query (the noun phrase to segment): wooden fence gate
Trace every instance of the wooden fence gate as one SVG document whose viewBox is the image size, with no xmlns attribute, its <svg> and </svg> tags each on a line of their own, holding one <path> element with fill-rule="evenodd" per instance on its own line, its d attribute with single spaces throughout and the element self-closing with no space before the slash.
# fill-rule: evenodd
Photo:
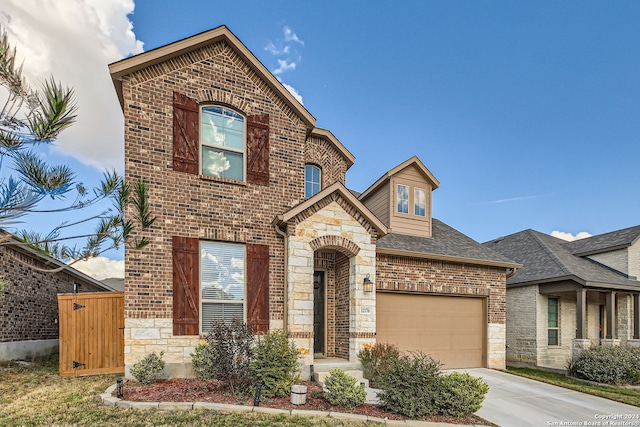
<svg viewBox="0 0 640 427">
<path fill-rule="evenodd" d="M 124 372 L 124 293 L 102 292 L 84 293 L 58 294 L 60 336 L 59 343 L 59 375 L 64 376 L 81 376 Z"/>
</svg>

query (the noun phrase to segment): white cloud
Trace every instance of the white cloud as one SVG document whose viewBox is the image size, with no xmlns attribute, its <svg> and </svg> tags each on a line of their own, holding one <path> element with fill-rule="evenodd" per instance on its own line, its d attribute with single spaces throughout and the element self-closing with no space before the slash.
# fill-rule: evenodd
<svg viewBox="0 0 640 427">
<path fill-rule="evenodd" d="M 279 58 L 277 61 L 279 65 L 277 69 L 272 72 L 276 75 L 277 75 L 281 74 L 287 71 L 294 70 L 296 69 L 296 63 L 288 59 L 280 60 Z"/>
<path fill-rule="evenodd" d="M 283 85 L 302 105 L 303 103 L 303 99 L 302 97 L 295 88 L 290 85 L 283 83 Z"/>
<path fill-rule="evenodd" d="M 102 280 L 108 278 L 124 278 L 125 265 L 123 260 L 112 260 L 101 256 L 91 258 L 85 261 L 79 261 L 73 264 L 72 267 L 98 280 Z"/>
<path fill-rule="evenodd" d="M 288 54 L 290 51 L 290 46 L 284 46 L 284 48 L 280 49 L 277 48 L 273 42 L 269 42 L 265 48 L 266 52 L 267 51 L 273 55 L 279 55 Z"/>
<path fill-rule="evenodd" d="M 68 0 L 55 2 L 32 0 L 5 0 L 0 15 L 0 24 L 7 31 L 11 44 L 17 48 L 18 57 L 23 60 L 25 76 L 32 85 L 36 86 L 52 75 L 64 85 L 74 88 L 79 109 L 76 124 L 61 134 L 54 148 L 63 154 L 70 155 L 84 163 L 100 168 L 116 168 L 122 171 L 124 154 L 123 137 L 123 118 L 108 70 L 108 64 L 132 54 L 143 52 L 143 44 L 134 36 L 132 24 L 126 16 L 134 11 L 134 0 Z"/>
<path fill-rule="evenodd" d="M 592 236 L 590 233 L 586 232 L 580 232 L 575 235 L 575 236 L 570 233 L 558 231 L 552 231 L 551 236 L 562 239 L 562 240 L 571 241 L 587 238 Z"/>
<path fill-rule="evenodd" d="M 298 43 L 304 46 L 304 41 L 300 40 L 296 34 L 296 33 L 291 30 L 287 25 L 283 29 L 284 35 L 285 37 L 285 41 L 293 41 Z"/>
</svg>

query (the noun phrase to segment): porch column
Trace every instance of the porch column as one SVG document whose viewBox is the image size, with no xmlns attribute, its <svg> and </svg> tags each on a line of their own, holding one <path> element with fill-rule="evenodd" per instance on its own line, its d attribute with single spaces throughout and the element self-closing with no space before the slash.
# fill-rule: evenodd
<svg viewBox="0 0 640 427">
<path fill-rule="evenodd" d="M 633 339 L 636 340 L 640 339 L 640 294 L 636 293 L 637 294 L 633 294 Z"/>
<path fill-rule="evenodd" d="M 609 340 L 615 339 L 616 334 L 615 327 L 615 309 L 616 291 L 611 291 L 606 294 L 606 304 L 607 316 L 606 335 L 606 339 Z"/>
<path fill-rule="evenodd" d="M 586 289 L 582 288 L 576 291 L 576 339 L 584 339 L 586 334 L 585 335 L 586 327 Z"/>
</svg>

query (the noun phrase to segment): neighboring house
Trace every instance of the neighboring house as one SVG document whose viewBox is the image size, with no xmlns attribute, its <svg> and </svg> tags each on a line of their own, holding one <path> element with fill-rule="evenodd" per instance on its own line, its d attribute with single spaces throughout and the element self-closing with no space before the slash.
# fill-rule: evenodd
<svg viewBox="0 0 640 427">
<path fill-rule="evenodd" d="M 191 376 L 190 354 L 214 319 L 242 319 L 260 331 L 285 328 L 303 354 L 304 376 L 317 357 L 333 357 L 355 361 L 361 348 L 379 341 L 393 342 L 404 350 L 423 350 L 442 360 L 449 367 L 505 367 L 505 275 L 518 265 L 431 217 L 431 193 L 440 183 L 415 156 L 388 172 L 361 195 L 345 188 L 346 171 L 354 164 L 355 158 L 330 131 L 315 127 L 315 119 L 227 28 L 223 26 L 109 65 L 124 115 L 125 125 L 125 170 L 128 177 L 148 182 L 152 209 L 156 218 L 149 247 L 125 255 L 125 362 L 127 369 L 148 353 L 164 351 L 169 376 Z"/>
<path fill-rule="evenodd" d="M 11 240 L 4 241 L 0 248 L 0 361 L 7 360 L 22 359 L 38 355 L 49 354 L 57 350 L 59 340 L 58 293 L 84 292 L 96 292 L 113 291 L 114 289 L 72 268 L 61 262 L 18 243 L 19 242 L 3 232 L 2 238 Z M 63 268 L 56 272 L 49 271 Z"/>
<path fill-rule="evenodd" d="M 566 368 L 568 360 L 583 349 L 595 345 L 617 345 L 621 343 L 639 345 L 640 320 L 638 298 L 640 294 L 640 282 L 636 280 L 640 266 L 640 226 L 569 242 L 532 230 L 527 230 L 487 242 L 486 246 L 525 266 L 507 280 L 507 364 L 521 363 L 554 368 Z"/>
</svg>

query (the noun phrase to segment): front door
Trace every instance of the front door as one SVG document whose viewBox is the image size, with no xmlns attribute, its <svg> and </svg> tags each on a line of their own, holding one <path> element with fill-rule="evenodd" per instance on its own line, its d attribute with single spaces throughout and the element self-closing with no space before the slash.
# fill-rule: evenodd
<svg viewBox="0 0 640 427">
<path fill-rule="evenodd" d="M 325 350 L 324 344 L 325 340 L 325 312 L 324 271 L 315 271 L 313 276 L 314 294 L 314 353 L 324 354 Z"/>
</svg>

